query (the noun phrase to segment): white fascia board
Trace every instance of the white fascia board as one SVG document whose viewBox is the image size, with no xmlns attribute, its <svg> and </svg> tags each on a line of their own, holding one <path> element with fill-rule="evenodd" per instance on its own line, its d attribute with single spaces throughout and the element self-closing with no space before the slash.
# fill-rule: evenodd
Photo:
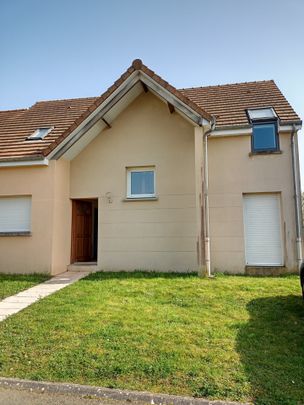
<svg viewBox="0 0 304 405">
<path fill-rule="evenodd" d="M 62 155 L 63 158 L 69 160 L 73 160 L 88 144 L 94 140 L 96 136 L 104 130 L 107 126 L 102 122 L 104 121 L 99 120 L 92 128 L 88 129 L 88 131 L 76 142 Z"/>
<path fill-rule="evenodd" d="M 200 126 L 206 126 L 211 123 L 206 119 L 202 117 L 199 113 L 194 110 L 166 89 L 149 76 L 143 72 L 140 71 L 139 76 L 140 80 L 147 85 L 148 89 L 150 87 L 168 102 L 172 100 L 176 100 L 176 103 L 183 107 L 183 110 L 187 110 L 189 111 L 189 115 L 195 116 L 197 120 L 194 121 L 197 125 L 196 121 L 200 121 Z M 179 109 L 178 105 L 173 105 L 178 109 Z M 184 113 L 184 111 L 180 112 Z"/>
<path fill-rule="evenodd" d="M 245 127 L 247 128 L 238 128 L 232 129 L 234 128 L 228 129 L 216 129 L 212 131 L 210 136 L 213 137 L 235 136 L 247 135 L 251 135 L 252 133 L 252 128 L 250 127 L 251 128 Z"/>
<path fill-rule="evenodd" d="M 124 96 L 124 91 L 128 92 L 130 88 L 134 86 L 138 81 L 142 81 L 148 86 L 152 87 L 162 96 L 169 101 L 173 99 L 177 103 L 176 109 L 178 105 L 185 111 L 189 111 L 189 116 L 193 118 L 192 120 L 197 124 L 205 126 L 209 124 L 209 121 L 202 117 L 195 111 L 172 94 L 147 75 L 140 71 L 135 71 L 96 109 L 64 140 L 48 155 L 48 159 L 57 158 L 61 157 L 72 145 L 75 142 L 82 137 L 84 132 L 88 130 L 94 119 L 96 119 L 100 113 L 103 114 L 103 110 L 105 110 L 104 114 L 106 114 L 107 107 L 116 96 L 119 97 L 120 93 Z"/>
<path fill-rule="evenodd" d="M 252 127 L 245 127 L 241 128 L 239 127 L 235 127 L 237 128 L 221 129 L 215 129 L 215 130 L 211 132 L 211 137 L 239 136 L 246 135 L 252 135 Z M 279 133 L 284 132 L 291 132 L 293 129 L 293 125 L 279 125 L 278 129 Z M 295 125 L 295 129 L 297 130 L 301 129 L 301 125 L 296 124 L 298 125 Z"/>
<path fill-rule="evenodd" d="M 48 155 L 48 159 L 52 159 L 66 144 L 79 134 L 80 131 L 93 120 L 95 116 L 99 114 L 100 110 L 101 112 L 111 100 L 125 87 L 134 80 L 134 84 L 139 80 L 138 77 L 138 71 L 135 71 L 130 75 L 128 79 L 127 79 L 102 103 L 70 134 Z"/>
<path fill-rule="evenodd" d="M 296 124 L 295 126 L 291 125 L 279 125 L 279 132 L 290 132 L 294 129 L 296 130 L 300 130 L 302 127 L 302 125 Z"/>
<path fill-rule="evenodd" d="M 5 161 L 1 162 L 0 160 L 0 168 L 3 167 L 18 167 L 37 166 L 48 166 L 49 164 L 49 159 L 45 158 L 40 160 L 16 161 Z"/>
</svg>

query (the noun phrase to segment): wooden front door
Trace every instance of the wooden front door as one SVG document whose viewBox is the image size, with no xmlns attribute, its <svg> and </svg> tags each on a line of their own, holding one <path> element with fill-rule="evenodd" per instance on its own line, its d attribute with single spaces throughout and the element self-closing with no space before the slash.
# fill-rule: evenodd
<svg viewBox="0 0 304 405">
<path fill-rule="evenodd" d="M 79 262 L 90 262 L 93 258 L 93 248 L 92 215 L 92 201 L 77 200 L 73 200 L 72 211 L 72 238 L 71 261 L 72 263 Z"/>
</svg>

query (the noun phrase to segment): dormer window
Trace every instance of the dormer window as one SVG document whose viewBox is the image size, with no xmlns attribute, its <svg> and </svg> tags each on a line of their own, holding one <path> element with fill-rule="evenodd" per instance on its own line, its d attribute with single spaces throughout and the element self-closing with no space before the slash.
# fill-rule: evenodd
<svg viewBox="0 0 304 405">
<path fill-rule="evenodd" d="M 248 109 L 247 111 L 249 119 L 252 124 L 253 131 L 252 132 L 252 153 L 267 153 L 274 152 L 279 150 L 279 140 L 278 133 L 277 116 L 273 108 L 269 107 L 269 108 L 252 109 Z"/>
<path fill-rule="evenodd" d="M 32 134 L 26 139 L 30 140 L 40 140 L 44 138 L 53 128 L 54 127 L 42 127 L 40 128 L 39 128 Z"/>
<path fill-rule="evenodd" d="M 269 107 L 269 108 L 249 109 L 247 110 L 249 118 L 251 121 L 260 120 L 266 120 L 270 119 L 275 120 L 277 119 L 277 116 L 274 111 L 273 108 Z"/>
</svg>

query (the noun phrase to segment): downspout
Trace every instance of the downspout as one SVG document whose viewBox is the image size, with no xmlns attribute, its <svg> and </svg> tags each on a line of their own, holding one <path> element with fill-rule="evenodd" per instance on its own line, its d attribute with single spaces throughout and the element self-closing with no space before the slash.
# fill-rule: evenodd
<svg viewBox="0 0 304 405">
<path fill-rule="evenodd" d="M 209 199 L 209 185 L 208 162 L 208 138 L 215 127 L 216 121 L 214 117 L 212 117 L 211 125 L 210 129 L 203 133 L 203 148 L 204 176 L 204 197 L 205 219 L 205 230 L 204 235 L 205 253 L 205 257 L 206 273 L 207 277 L 211 277 L 211 255 L 210 250 L 211 252 L 210 245 L 210 222 Z"/>
<path fill-rule="evenodd" d="M 296 237 L 297 259 L 298 269 L 300 270 L 301 265 L 303 260 L 302 247 L 302 218 L 301 197 L 300 176 L 299 171 L 298 150 L 297 137 L 296 139 L 297 131 L 296 127 L 293 123 L 293 127 L 291 135 L 291 144 L 292 164 L 293 178 L 294 188 L 295 208 L 296 230 Z"/>
</svg>

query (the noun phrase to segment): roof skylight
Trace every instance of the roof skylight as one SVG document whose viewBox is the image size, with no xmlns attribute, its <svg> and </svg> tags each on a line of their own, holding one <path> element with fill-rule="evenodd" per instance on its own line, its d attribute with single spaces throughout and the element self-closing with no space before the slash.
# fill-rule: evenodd
<svg viewBox="0 0 304 405">
<path fill-rule="evenodd" d="M 260 120 L 264 120 L 275 119 L 278 117 L 277 116 L 272 107 L 267 107 L 269 108 L 263 108 L 249 109 L 247 110 L 248 114 L 249 117 L 251 121 Z"/>
<path fill-rule="evenodd" d="M 26 139 L 30 140 L 40 140 L 44 138 L 53 128 L 54 127 L 42 127 L 40 128 L 39 128 L 32 134 Z"/>
</svg>

